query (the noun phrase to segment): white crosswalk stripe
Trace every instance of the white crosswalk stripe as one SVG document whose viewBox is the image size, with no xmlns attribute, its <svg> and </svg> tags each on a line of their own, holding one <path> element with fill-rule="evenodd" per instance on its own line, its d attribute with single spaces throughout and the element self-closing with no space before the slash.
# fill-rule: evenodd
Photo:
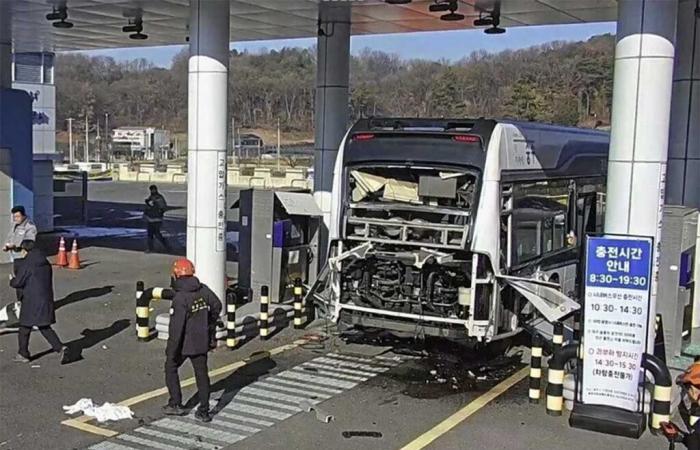
<svg viewBox="0 0 700 450">
<path fill-rule="evenodd" d="M 319 357 L 321 358 L 316 358 L 311 362 L 318 363 L 330 364 L 333 366 L 346 367 L 361 370 L 366 372 L 370 372 L 376 375 L 390 370 L 390 367 L 379 366 L 375 366 L 367 364 L 356 362 L 338 359 L 329 357 Z"/>
<path fill-rule="evenodd" d="M 216 450 L 220 448 L 220 446 L 199 440 L 190 437 L 186 437 L 171 433 L 161 431 L 158 429 L 154 429 L 153 425 L 148 427 L 141 427 L 134 430 L 134 432 L 151 438 L 155 437 L 167 441 L 171 441 L 180 444 L 184 444 L 186 449 L 199 448 L 206 450 Z"/>
<path fill-rule="evenodd" d="M 333 378 L 348 380 L 359 382 L 366 381 L 368 377 L 355 376 L 342 373 L 335 372 L 330 369 L 318 369 L 310 367 L 306 367 L 302 366 L 296 367 L 290 370 L 302 373 L 310 373 L 316 375 L 321 375 Z"/>
<path fill-rule="evenodd" d="M 245 436 L 238 434 L 216 430 L 212 428 L 200 425 L 191 424 L 185 421 L 165 418 L 155 422 L 155 424 L 161 427 L 183 432 L 192 435 L 196 435 L 205 438 L 225 443 L 232 443 L 237 442 L 245 438 Z"/>
<path fill-rule="evenodd" d="M 223 417 L 242 422 L 250 423 L 265 427 L 269 427 L 275 424 L 272 422 L 259 419 L 244 416 L 230 412 L 226 408 L 215 415 L 219 416 L 223 416 Z M 231 410 L 236 410 L 235 406 L 233 409 Z"/>
<path fill-rule="evenodd" d="M 278 402 L 261 399 L 257 397 L 250 395 L 243 395 L 239 394 L 235 396 L 234 401 L 242 401 L 250 403 L 257 405 L 262 405 L 277 409 L 287 410 L 297 412 L 301 410 L 299 407 L 291 405 Z"/>
<path fill-rule="evenodd" d="M 308 401 L 313 403 L 317 403 L 321 400 L 311 398 L 310 396 L 294 396 L 286 394 L 278 393 L 274 391 L 252 387 L 248 387 L 242 388 L 239 392 L 247 394 L 251 394 L 259 397 L 268 398 L 274 399 L 297 405 L 302 401 Z M 258 383 L 256 383 L 252 386 L 258 386 Z"/>
<path fill-rule="evenodd" d="M 304 395 L 308 396 L 308 398 L 312 399 L 316 398 L 325 400 L 332 397 L 332 395 L 313 392 L 308 389 L 299 389 L 284 385 L 278 382 L 268 383 L 271 380 L 269 378 L 262 381 L 256 382 L 255 385 L 256 387 L 263 388 L 267 390 L 273 390 Z"/>
<path fill-rule="evenodd" d="M 324 386 L 338 387 L 344 389 L 350 389 L 358 384 L 354 382 L 344 381 L 335 379 L 310 375 L 310 372 L 301 373 L 293 371 L 285 371 L 277 374 L 278 377 L 294 379 Z"/>
<path fill-rule="evenodd" d="M 340 372 L 338 373 L 353 375 L 357 377 L 363 378 L 373 377 L 377 375 L 376 373 L 363 371 L 362 370 L 352 369 L 338 365 L 334 365 L 329 363 L 320 363 L 313 361 L 304 363 L 301 366 L 333 371 L 334 372 Z"/>
<path fill-rule="evenodd" d="M 263 379 L 264 382 L 286 385 L 304 388 L 306 392 L 314 393 L 319 392 L 328 393 L 333 395 L 341 393 L 344 390 L 336 388 L 332 388 L 324 386 L 313 385 L 301 381 L 297 381 L 293 380 L 280 378 L 274 376 Z"/>
<path fill-rule="evenodd" d="M 122 434 L 116 438 L 122 440 L 129 442 L 142 445 L 148 448 L 163 450 L 169 450 L 176 449 L 187 450 L 187 448 L 179 446 L 172 444 L 164 444 L 160 442 L 128 434 Z"/>
<path fill-rule="evenodd" d="M 362 382 L 389 370 L 411 357 L 395 357 L 389 356 L 363 357 L 334 353 L 328 353 L 289 369 L 261 379 L 243 387 L 230 398 L 221 391 L 216 395 L 224 399 L 211 400 L 210 404 L 214 411 L 212 423 L 200 424 L 194 420 L 194 410 L 186 417 L 167 417 L 137 428 L 131 432 L 119 435 L 115 438 L 89 447 L 90 450 L 138 450 L 144 448 L 163 450 L 193 449 L 216 450 L 244 439 L 301 411 L 300 402 L 320 403 L 356 386 Z"/>
<path fill-rule="evenodd" d="M 292 416 L 292 413 L 283 412 L 266 408 L 257 407 L 243 403 L 238 403 L 230 409 L 237 411 L 243 412 L 249 414 L 270 419 L 284 420 Z M 227 407 L 225 410 L 229 408 Z"/>
</svg>

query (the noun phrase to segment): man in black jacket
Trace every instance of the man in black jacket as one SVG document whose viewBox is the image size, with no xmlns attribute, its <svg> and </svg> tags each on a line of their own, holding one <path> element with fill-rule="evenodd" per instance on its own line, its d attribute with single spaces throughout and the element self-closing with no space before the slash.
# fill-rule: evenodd
<svg viewBox="0 0 700 450">
<path fill-rule="evenodd" d="M 147 248 L 146 252 L 149 253 L 153 251 L 153 246 L 154 238 L 158 240 L 163 246 L 167 252 L 171 252 L 171 247 L 162 235 L 161 231 L 164 215 L 167 210 L 167 203 L 164 197 L 158 191 L 157 186 L 152 185 L 149 187 L 150 193 L 149 197 L 145 199 L 146 208 L 144 212 L 144 218 L 147 223 Z"/>
<path fill-rule="evenodd" d="M 180 257 L 173 265 L 172 272 L 174 277 L 173 286 L 175 293 L 170 312 L 169 333 L 166 349 L 165 376 L 170 398 L 163 411 L 168 415 L 184 415 L 178 370 L 187 357 L 191 362 L 194 370 L 200 405 L 195 415 L 196 419 L 203 422 L 212 421 L 209 412 L 210 384 L 207 365 L 207 354 L 214 339 L 216 326 L 222 307 L 220 301 L 214 293 L 194 276 L 195 270 L 191 261 Z"/>
<path fill-rule="evenodd" d="M 16 289 L 23 289 L 22 303 L 19 318 L 20 326 L 18 335 L 19 353 L 14 359 L 15 362 L 30 362 L 30 356 L 28 348 L 30 335 L 32 327 L 36 326 L 55 352 L 63 359 L 64 353 L 64 348 L 55 332 L 51 327 L 55 322 L 53 285 L 51 265 L 41 251 L 35 247 L 35 242 L 31 240 L 25 240 L 20 244 L 24 258 L 19 265 L 17 272 L 17 276 L 11 279 L 10 286 Z"/>
</svg>

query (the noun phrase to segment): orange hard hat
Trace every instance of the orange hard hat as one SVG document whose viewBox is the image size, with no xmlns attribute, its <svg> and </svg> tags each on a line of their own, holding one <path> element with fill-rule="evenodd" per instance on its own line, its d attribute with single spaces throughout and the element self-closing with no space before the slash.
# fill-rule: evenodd
<svg viewBox="0 0 700 450">
<path fill-rule="evenodd" d="M 189 260 L 185 258 L 179 258 L 173 263 L 172 270 L 172 274 L 177 278 L 188 276 L 193 276 L 195 273 L 195 268 L 193 263 Z"/>
<path fill-rule="evenodd" d="M 700 388 L 700 361 L 693 364 L 686 370 L 681 379 L 684 384 L 689 384 Z"/>
</svg>

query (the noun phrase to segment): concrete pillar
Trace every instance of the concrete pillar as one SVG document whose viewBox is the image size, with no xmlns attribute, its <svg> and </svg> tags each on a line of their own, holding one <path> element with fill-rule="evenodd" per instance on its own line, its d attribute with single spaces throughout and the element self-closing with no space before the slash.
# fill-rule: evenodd
<svg viewBox="0 0 700 450">
<path fill-rule="evenodd" d="M 658 267 L 658 241 L 665 186 L 666 174 L 677 7 L 677 0 L 658 1 L 654 0 L 619 0 L 618 5 L 617 40 L 615 54 L 611 140 L 608 168 L 607 197 L 605 224 L 605 232 L 655 237 L 657 243 L 652 281 L 652 294 L 649 332 L 653 339 Z"/>
<path fill-rule="evenodd" d="M 191 0 L 189 77 L 188 85 L 188 178 L 187 257 L 195 264 L 197 276 L 215 292 L 223 302 L 225 298 L 226 229 L 226 193 L 227 95 L 229 44 L 229 0 Z"/>
<path fill-rule="evenodd" d="M 347 130 L 349 111 L 349 73 L 350 51 L 350 23 L 351 11 L 349 2 L 322 2 L 319 6 L 319 33 L 317 49 L 317 72 L 315 114 L 314 196 L 323 214 L 326 227 L 321 233 L 320 249 L 325 249 L 327 245 L 327 229 L 330 219 L 333 170 L 340 143 Z"/>
<path fill-rule="evenodd" d="M 671 114 L 668 169 L 668 180 L 666 196 L 667 203 L 700 208 L 700 145 L 700 0 L 678 0 L 678 19 L 676 39 L 676 54 L 673 81 L 673 90 Z"/>
<path fill-rule="evenodd" d="M 0 2 L 0 88 L 12 88 L 12 34 L 11 5 L 9 2 Z"/>
</svg>

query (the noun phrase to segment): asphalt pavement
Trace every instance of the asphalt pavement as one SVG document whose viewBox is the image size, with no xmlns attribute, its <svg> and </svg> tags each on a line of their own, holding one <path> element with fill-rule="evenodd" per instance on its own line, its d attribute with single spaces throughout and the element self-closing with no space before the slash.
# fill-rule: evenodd
<svg viewBox="0 0 700 450">
<path fill-rule="evenodd" d="M 322 321 L 305 330 L 277 328 L 268 342 L 252 337 L 234 351 L 220 349 L 210 354 L 215 422 L 202 426 L 189 417 L 165 418 L 159 408 L 167 401 L 163 389 L 164 341 L 154 340 L 143 344 L 135 339 L 135 280 L 143 280 L 149 286 L 165 285 L 173 255 L 163 253 L 143 254 L 143 224 L 139 216 L 147 190 L 147 183 L 90 183 L 89 227 L 64 227 L 60 233 L 41 236 L 41 244 L 50 250 L 57 245 L 58 235 L 79 235 L 84 268 L 78 272 L 55 268 L 57 318 L 56 331 L 72 350 L 67 364 L 59 364 L 40 335 L 33 333 L 30 348 L 35 357 L 29 365 L 10 362 L 16 351 L 16 333 L 0 333 L 0 449 L 73 449 L 120 450 L 156 448 L 305 449 L 325 448 L 342 449 L 418 449 L 416 438 L 430 449 L 647 449 L 666 448 L 662 439 L 646 433 L 640 440 L 623 439 L 569 428 L 566 414 L 558 419 L 546 415 L 543 405 L 530 405 L 527 400 L 527 378 L 522 379 L 525 358 L 517 344 L 509 353 L 466 350 L 442 341 L 398 340 L 375 334 L 338 335 Z M 61 408 L 83 398 L 91 398 L 95 403 L 127 401 L 136 418 L 101 424 L 65 414 Z M 166 216 L 165 230 L 174 241 L 182 242 L 186 218 L 186 194 L 184 185 L 162 185 L 161 189 L 172 208 Z M 230 242 L 229 273 L 236 274 L 236 244 Z M 182 391 L 190 407 L 196 402 L 196 389 L 191 384 Z M 2 305 L 14 297 L 12 290 L 4 283 L 0 284 Z M 193 375 L 187 363 L 182 368 L 183 381 Z M 168 311 L 166 302 L 154 304 L 156 313 Z M 0 266 L 0 279 L 8 277 L 10 266 Z M 235 211 L 231 211 L 229 230 L 235 232 Z M 229 192 L 231 205 L 237 196 L 237 190 Z M 331 422 L 318 420 L 332 414 Z M 511 379 L 513 387 L 501 389 Z M 463 420 L 449 419 L 458 413 Z"/>
</svg>

